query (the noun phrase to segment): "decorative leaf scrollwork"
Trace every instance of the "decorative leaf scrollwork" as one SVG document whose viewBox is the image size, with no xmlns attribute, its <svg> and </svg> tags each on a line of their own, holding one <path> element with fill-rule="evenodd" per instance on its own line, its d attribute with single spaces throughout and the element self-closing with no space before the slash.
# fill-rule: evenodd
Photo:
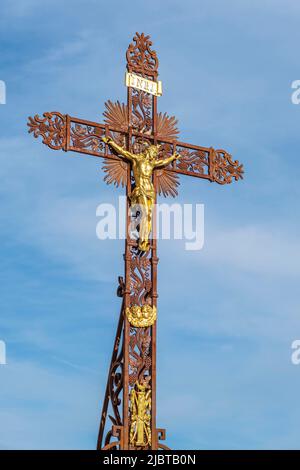
<svg viewBox="0 0 300 470">
<path fill-rule="evenodd" d="M 143 305 L 147 303 L 150 295 L 152 287 L 151 276 L 151 270 L 150 251 L 138 253 L 136 249 L 131 248 L 131 257 L 130 276 L 131 284 L 130 289 L 131 293 L 131 297 L 130 301 L 131 305 Z"/>
<path fill-rule="evenodd" d="M 152 96 L 145 92 L 140 90 L 132 89 L 132 105 L 131 122 L 131 126 L 137 131 L 141 133 L 147 134 L 151 134 L 152 130 Z"/>
<path fill-rule="evenodd" d="M 45 112 L 42 118 L 37 115 L 28 118 L 28 122 L 27 124 L 29 128 L 28 132 L 33 134 L 36 139 L 40 136 L 43 138 L 43 143 L 52 149 L 57 150 L 64 149 L 66 144 L 66 116 L 58 112 Z"/>
<path fill-rule="evenodd" d="M 176 151 L 183 156 L 177 163 L 176 167 L 181 170 L 189 172 L 193 172 L 193 173 L 202 175 L 208 173 L 209 165 L 209 150 L 199 150 L 177 147 Z"/>
<path fill-rule="evenodd" d="M 130 328 L 129 353 L 129 385 L 132 386 L 138 381 L 145 381 L 149 382 L 151 378 L 151 363 L 152 365 L 150 349 L 151 341 L 151 327 L 147 328 Z"/>
<path fill-rule="evenodd" d="M 126 53 L 127 64 L 129 69 L 143 74 L 150 75 L 157 74 L 158 66 L 158 60 L 156 52 L 151 49 L 152 43 L 149 36 L 144 35 L 144 33 L 137 33 L 133 38 L 133 42 L 129 46 Z"/>
<path fill-rule="evenodd" d="M 130 327 L 129 356 L 129 364 L 130 368 L 129 375 L 129 383 L 131 387 L 139 380 L 145 380 L 150 382 L 151 378 L 151 353 L 150 349 L 151 341 L 151 327 L 144 327 L 140 328 Z M 142 306 L 147 305 L 151 300 L 152 281 L 151 278 L 151 250 L 141 253 L 132 246 L 131 251 L 130 278 L 131 283 L 130 288 L 130 303 L 133 307 L 135 305 Z"/>
<path fill-rule="evenodd" d="M 70 137 L 72 145 L 75 149 L 89 150 L 97 154 L 104 154 L 105 146 L 101 139 L 101 138 L 105 133 L 104 129 L 100 127 L 86 125 L 82 125 L 77 123 L 71 123 Z"/>
<path fill-rule="evenodd" d="M 237 181 L 243 178 L 244 171 L 242 163 L 241 165 L 238 160 L 233 161 L 230 154 L 223 150 L 215 150 L 213 154 L 213 163 L 212 161 L 213 169 L 214 181 L 220 184 L 227 184 L 231 183 L 233 178 Z"/>
<path fill-rule="evenodd" d="M 109 415 L 110 419 L 114 425 L 121 425 L 121 417 L 119 407 L 121 404 L 121 400 L 119 396 L 123 388 L 123 353 L 121 350 L 120 354 L 116 360 L 112 365 L 110 372 L 109 381 L 109 392 L 111 400 L 111 405 L 113 410 L 114 416 Z"/>
</svg>

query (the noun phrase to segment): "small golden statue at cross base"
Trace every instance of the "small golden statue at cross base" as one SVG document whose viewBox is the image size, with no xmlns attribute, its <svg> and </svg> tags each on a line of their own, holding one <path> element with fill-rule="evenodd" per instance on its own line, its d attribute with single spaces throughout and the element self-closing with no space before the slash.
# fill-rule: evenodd
<svg viewBox="0 0 300 470">
<path fill-rule="evenodd" d="M 151 390 L 146 379 L 142 383 L 136 382 L 130 393 L 130 436 L 129 440 L 131 445 L 134 447 L 144 447 L 151 446 Z"/>
<path fill-rule="evenodd" d="M 139 228 L 139 249 L 142 251 L 148 251 L 149 247 L 149 237 L 152 226 L 152 211 L 155 200 L 155 192 L 152 180 L 153 171 L 158 168 L 163 168 L 167 166 L 173 161 L 178 159 L 182 156 L 176 152 L 168 158 L 160 159 L 156 158 L 160 149 L 160 145 L 148 145 L 143 152 L 135 154 L 126 150 L 115 142 L 111 137 L 103 137 L 102 140 L 118 153 L 119 156 L 131 163 L 134 178 L 135 182 L 135 186 L 130 196 L 131 206 L 137 206 L 142 211 Z"/>
</svg>

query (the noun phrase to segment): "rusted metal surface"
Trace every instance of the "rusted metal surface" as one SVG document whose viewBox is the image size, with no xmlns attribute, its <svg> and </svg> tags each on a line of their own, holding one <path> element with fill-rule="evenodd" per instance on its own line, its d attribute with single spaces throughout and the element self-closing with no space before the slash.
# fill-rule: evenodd
<svg viewBox="0 0 300 470">
<path fill-rule="evenodd" d="M 103 170 L 105 183 L 126 188 L 127 201 L 126 234 L 124 261 L 124 278 L 120 276 L 117 295 L 123 299 L 112 355 L 101 416 L 97 447 L 104 450 L 115 449 L 169 449 L 162 442 L 166 436 L 165 430 L 156 427 L 156 337 L 157 321 L 145 327 L 136 327 L 129 323 L 126 313 L 135 308 L 138 313 L 144 311 L 157 311 L 157 265 L 156 214 L 154 210 L 153 218 L 152 237 L 148 251 L 139 251 L 138 242 L 130 239 L 127 229 L 130 223 L 129 210 L 133 179 L 130 165 L 119 158 L 115 152 L 101 140 L 110 136 L 118 145 L 133 153 L 141 152 L 147 144 L 161 145 L 159 158 L 166 158 L 176 151 L 183 157 L 164 169 L 153 171 L 153 183 L 156 193 L 174 197 L 178 194 L 179 174 L 192 176 L 221 184 L 228 184 L 243 178 L 243 167 L 238 161 L 234 161 L 226 151 L 181 142 L 178 137 L 179 133 L 176 117 L 157 112 L 157 96 L 135 88 L 127 87 L 127 104 L 109 101 L 105 103 L 104 124 L 92 122 L 56 112 L 44 113 L 43 118 L 36 115 L 28 121 L 29 130 L 36 138 L 41 137 L 44 144 L 55 150 L 71 151 L 104 158 Z M 158 72 L 158 59 L 148 35 L 136 33 L 126 52 L 127 71 L 136 74 L 145 79 L 157 82 Z M 137 411 L 142 408 L 143 393 L 137 398 L 136 391 L 142 391 L 147 388 L 147 397 L 151 397 L 151 405 L 144 405 L 144 413 L 147 418 L 147 439 L 135 439 L 137 426 L 143 427 L 143 419 Z M 135 396 L 135 408 L 130 407 L 130 397 Z"/>
</svg>

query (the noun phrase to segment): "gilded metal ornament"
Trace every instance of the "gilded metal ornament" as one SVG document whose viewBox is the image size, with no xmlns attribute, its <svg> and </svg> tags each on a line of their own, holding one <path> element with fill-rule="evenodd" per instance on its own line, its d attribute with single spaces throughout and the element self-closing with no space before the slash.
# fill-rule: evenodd
<svg viewBox="0 0 300 470">
<path fill-rule="evenodd" d="M 151 390 L 148 384 L 136 382 L 135 386 L 131 389 L 130 396 L 130 443 L 134 448 L 139 447 L 146 447 L 151 445 Z"/>
<path fill-rule="evenodd" d="M 129 322 L 132 326 L 140 328 L 143 327 L 148 327 L 153 325 L 156 320 L 157 316 L 157 310 L 155 306 L 151 307 L 151 306 L 146 304 L 141 307 L 137 305 L 132 306 L 126 308 L 126 315 Z"/>
<path fill-rule="evenodd" d="M 163 159 L 156 159 L 160 149 L 160 145 L 148 145 L 143 152 L 137 154 L 130 152 L 119 145 L 115 141 L 109 137 L 102 137 L 103 142 L 109 145 L 112 149 L 116 151 L 119 156 L 131 163 L 134 179 L 134 187 L 130 196 L 131 206 L 136 206 L 137 209 L 141 211 L 139 229 L 139 249 L 142 251 L 148 251 L 150 246 L 149 242 L 149 238 L 152 228 L 152 210 L 155 199 L 155 191 L 152 181 L 152 177 L 154 169 L 167 167 L 170 163 L 182 157 L 175 152 L 167 158 Z"/>
</svg>

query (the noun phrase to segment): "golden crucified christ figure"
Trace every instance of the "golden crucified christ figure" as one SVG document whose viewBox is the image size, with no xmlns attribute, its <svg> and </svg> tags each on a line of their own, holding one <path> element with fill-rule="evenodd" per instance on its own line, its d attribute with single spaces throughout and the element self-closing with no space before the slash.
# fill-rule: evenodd
<svg viewBox="0 0 300 470">
<path fill-rule="evenodd" d="M 176 152 L 166 159 L 156 159 L 161 145 L 150 145 L 141 153 L 135 154 L 126 150 L 120 146 L 110 137 L 103 137 L 102 140 L 118 153 L 119 156 L 131 163 L 135 184 L 134 188 L 130 196 L 131 206 L 138 205 L 142 212 L 140 221 L 139 232 L 139 249 L 146 252 L 149 248 L 149 237 L 152 226 L 152 211 L 155 200 L 155 192 L 152 180 L 153 171 L 158 168 L 163 168 L 167 166 L 173 161 L 178 159 L 182 156 Z"/>
</svg>

